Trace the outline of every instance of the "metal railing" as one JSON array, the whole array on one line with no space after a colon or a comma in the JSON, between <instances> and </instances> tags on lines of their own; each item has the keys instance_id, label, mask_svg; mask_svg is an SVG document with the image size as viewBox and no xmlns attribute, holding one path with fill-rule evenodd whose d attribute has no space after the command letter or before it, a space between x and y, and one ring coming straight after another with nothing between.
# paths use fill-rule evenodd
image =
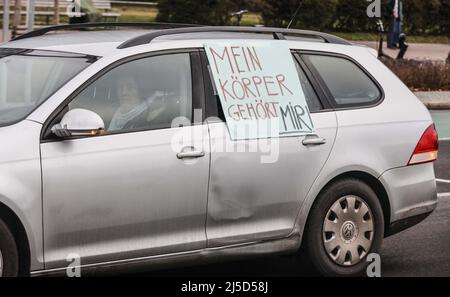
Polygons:
<instances>
[{"instance_id":1,"label":"metal railing","mask_svg":"<svg viewBox=\"0 0 450 297\"><path fill-rule=\"evenodd\" d=\"M149 43L156 38L163 36L180 34L199 33L214 33L223 32L228 33L271 34L274 39L286 39L286 36L294 36L319 38L327 43L350 45L352 44L341 38L330 34L314 31L279 28L257 27L238 27L202 26L198 27L179 28L157 31L148 33L130 39L121 44L118 48L127 48Z\"/></svg>"},{"instance_id":2,"label":"metal railing","mask_svg":"<svg viewBox=\"0 0 450 297\"><path fill-rule=\"evenodd\" d=\"M140 28L163 29L181 28L190 27L196 26L198 25L183 24L173 23L143 22L124 22L120 23L114 22L111 23L107 22L103 22L99 23L83 23L51 26L29 32L19 36L12 40L18 40L28 38L41 36L46 34L52 32L67 30L85 29L92 28L110 28L127 27Z\"/></svg>"}]
</instances>

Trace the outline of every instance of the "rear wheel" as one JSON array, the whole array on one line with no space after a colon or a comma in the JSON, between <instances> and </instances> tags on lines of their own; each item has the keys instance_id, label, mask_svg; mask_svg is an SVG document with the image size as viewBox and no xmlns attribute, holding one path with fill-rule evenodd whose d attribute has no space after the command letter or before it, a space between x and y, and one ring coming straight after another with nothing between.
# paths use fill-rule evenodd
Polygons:
<instances>
[{"instance_id":1,"label":"rear wheel","mask_svg":"<svg viewBox=\"0 0 450 297\"><path fill-rule=\"evenodd\" d=\"M352 276L362 274L367 266L366 258L368 254L378 252L381 245L384 233L384 223L383 212L379 201L374 191L365 183L356 179L348 178L337 181L326 188L317 199L311 211L306 230L305 237L306 252L315 269L321 274L328 276Z\"/></svg>"},{"instance_id":2,"label":"rear wheel","mask_svg":"<svg viewBox=\"0 0 450 297\"><path fill-rule=\"evenodd\" d=\"M13 236L11 232L5 223L0 219L0 277L13 277L18 276L19 270L19 260L17 247Z\"/></svg>"}]
</instances>

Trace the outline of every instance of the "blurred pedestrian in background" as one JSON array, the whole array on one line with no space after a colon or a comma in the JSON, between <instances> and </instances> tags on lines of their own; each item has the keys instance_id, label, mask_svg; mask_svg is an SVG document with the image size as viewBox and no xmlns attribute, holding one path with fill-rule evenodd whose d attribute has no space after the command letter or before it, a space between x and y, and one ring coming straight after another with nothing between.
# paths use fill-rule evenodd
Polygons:
<instances>
[{"instance_id":1,"label":"blurred pedestrian in background","mask_svg":"<svg viewBox=\"0 0 450 297\"><path fill-rule=\"evenodd\" d=\"M72 9L72 13L75 15L69 17L69 24L95 22L97 17L98 17L98 12L93 3L92 0L82 0L78 1L70 0L65 0L73 3ZM79 13L79 15L76 14Z\"/></svg>"},{"instance_id":2,"label":"blurred pedestrian in background","mask_svg":"<svg viewBox=\"0 0 450 297\"><path fill-rule=\"evenodd\" d=\"M403 10L403 0L390 0L388 6L388 10L390 14L390 20L388 42L388 48L399 48L399 37L402 32Z\"/></svg>"}]
</instances>

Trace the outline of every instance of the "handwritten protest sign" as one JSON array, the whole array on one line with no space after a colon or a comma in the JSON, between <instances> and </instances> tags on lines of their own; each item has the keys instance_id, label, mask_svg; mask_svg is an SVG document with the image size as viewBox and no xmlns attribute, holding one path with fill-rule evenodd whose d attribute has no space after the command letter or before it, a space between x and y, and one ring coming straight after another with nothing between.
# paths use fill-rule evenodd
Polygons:
<instances>
[{"instance_id":1,"label":"handwritten protest sign","mask_svg":"<svg viewBox=\"0 0 450 297\"><path fill-rule=\"evenodd\" d=\"M241 41L219 42L205 43L205 49L207 53L216 90L219 96L230 134L233 140L267 138L289 136L297 136L314 133L314 129L309 111L296 69L293 58L286 41L253 41L249 42Z\"/></svg>"}]
</instances>

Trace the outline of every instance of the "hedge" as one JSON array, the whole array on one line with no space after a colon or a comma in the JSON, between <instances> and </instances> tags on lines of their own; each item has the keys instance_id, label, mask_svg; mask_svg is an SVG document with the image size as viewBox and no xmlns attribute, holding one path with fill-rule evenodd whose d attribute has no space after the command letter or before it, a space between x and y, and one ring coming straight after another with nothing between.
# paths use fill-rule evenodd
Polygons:
<instances>
[{"instance_id":1,"label":"hedge","mask_svg":"<svg viewBox=\"0 0 450 297\"><path fill-rule=\"evenodd\" d=\"M172 0L159 0L159 21L194 23L217 25L226 25L231 23L230 13L244 8L256 13L261 14L265 25L286 27L298 6L300 0ZM367 17L366 10L369 3L365 0L303 0L301 5L300 12L291 26L295 28L315 29L332 31L353 32L366 32L373 31L375 27L375 20ZM404 30L410 34L424 35L428 34L439 35L450 35L450 0L403 0L404 8ZM387 8L389 0L380 0L382 4L382 16L386 21L390 17Z\"/></svg>"}]
</instances>

